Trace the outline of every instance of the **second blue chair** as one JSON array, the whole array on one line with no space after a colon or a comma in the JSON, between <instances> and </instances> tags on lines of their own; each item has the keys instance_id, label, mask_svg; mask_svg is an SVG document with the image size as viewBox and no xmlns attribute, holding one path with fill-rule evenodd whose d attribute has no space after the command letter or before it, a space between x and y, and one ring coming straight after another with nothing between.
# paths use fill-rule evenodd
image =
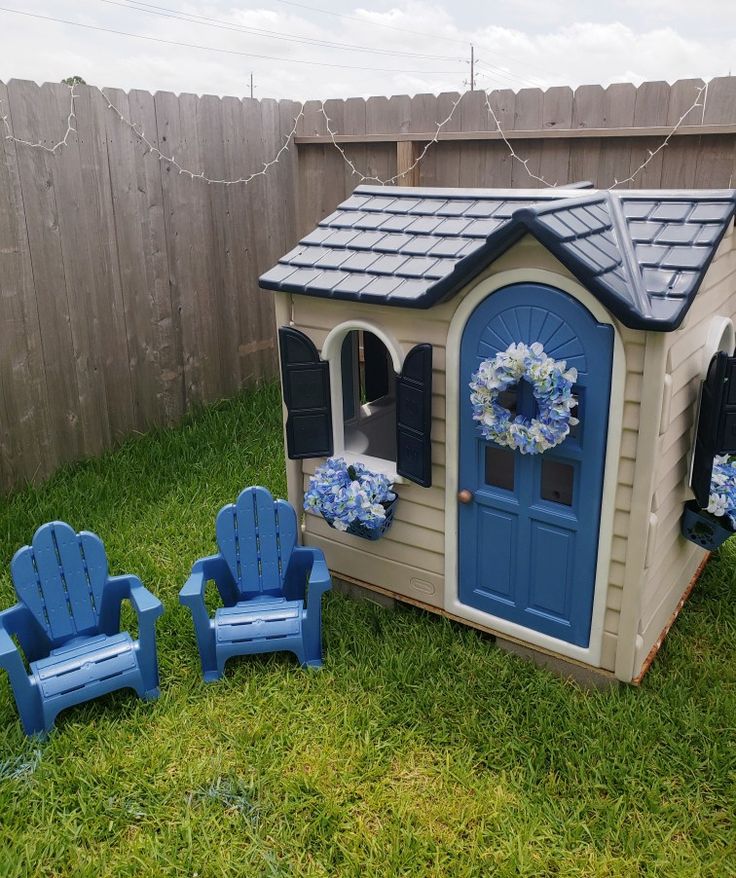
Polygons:
<instances>
[{"instance_id":1,"label":"second blue chair","mask_svg":"<svg viewBox=\"0 0 736 878\"><path fill-rule=\"evenodd\" d=\"M322 550L297 545L297 518L293 507L284 500L275 500L264 487L250 487L241 492L235 504L227 504L216 516L216 536L220 554L197 560L179 596L181 602L191 610L205 681L214 681L222 676L225 663L232 656L285 650L294 653L302 665L321 667L321 597L332 585ZM210 617L205 604L205 586L212 579L215 583L224 604Z\"/></svg>"}]
</instances>

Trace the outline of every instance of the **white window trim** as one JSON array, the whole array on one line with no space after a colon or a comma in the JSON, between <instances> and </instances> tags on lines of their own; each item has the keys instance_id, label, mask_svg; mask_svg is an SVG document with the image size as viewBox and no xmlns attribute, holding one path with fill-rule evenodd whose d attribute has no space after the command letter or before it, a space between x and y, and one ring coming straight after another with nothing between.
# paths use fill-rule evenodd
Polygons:
<instances>
[{"instance_id":1,"label":"white window trim","mask_svg":"<svg viewBox=\"0 0 736 878\"><path fill-rule=\"evenodd\" d=\"M344 442L344 421L341 358L342 345L345 337L351 331L360 330L371 333L382 341L390 355L394 372L399 376L404 360L404 352L402 346L389 332L373 323L361 320L351 320L342 323L333 328L326 337L321 350L321 359L329 363L332 417L333 423L333 456L344 458L348 464L361 462L373 471L386 475L394 484L401 484L408 481L396 473L396 462L357 453L346 450Z\"/></svg>"}]
</instances>

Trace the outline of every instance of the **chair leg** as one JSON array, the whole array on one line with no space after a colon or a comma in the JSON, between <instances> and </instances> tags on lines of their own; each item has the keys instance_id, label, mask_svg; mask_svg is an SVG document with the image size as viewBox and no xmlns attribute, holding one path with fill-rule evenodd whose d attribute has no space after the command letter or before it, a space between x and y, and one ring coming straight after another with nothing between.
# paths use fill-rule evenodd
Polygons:
<instances>
[{"instance_id":1,"label":"chair leg","mask_svg":"<svg viewBox=\"0 0 736 878\"><path fill-rule=\"evenodd\" d=\"M294 646L289 649L296 657L301 667L306 667L307 663L303 646L303 641L301 647Z\"/></svg>"},{"instance_id":2,"label":"chair leg","mask_svg":"<svg viewBox=\"0 0 736 878\"><path fill-rule=\"evenodd\" d=\"M138 653L138 662L144 691L140 696L148 700L156 699L160 693L159 684L159 673L156 644L155 627L155 621L149 628L140 634Z\"/></svg>"},{"instance_id":3,"label":"chair leg","mask_svg":"<svg viewBox=\"0 0 736 878\"><path fill-rule=\"evenodd\" d=\"M230 656L222 652L216 651L216 660L214 668L205 669L203 660L203 673L205 682L215 682L221 679L224 675L225 664Z\"/></svg>"},{"instance_id":4,"label":"chair leg","mask_svg":"<svg viewBox=\"0 0 736 878\"><path fill-rule=\"evenodd\" d=\"M40 705L25 705L21 711L19 706L20 718L23 729L26 735L30 737L38 737L44 740L53 727L54 723L54 718L47 724L44 717L42 709Z\"/></svg>"},{"instance_id":5,"label":"chair leg","mask_svg":"<svg viewBox=\"0 0 736 878\"><path fill-rule=\"evenodd\" d=\"M215 634L211 626L209 618L203 608L199 604L189 605L192 616L196 640L200 658L201 669L205 682L214 682L222 677L222 669L219 665L219 659L217 652Z\"/></svg>"},{"instance_id":6,"label":"chair leg","mask_svg":"<svg viewBox=\"0 0 736 878\"><path fill-rule=\"evenodd\" d=\"M311 617L308 612L303 624L302 633L304 654L303 665L314 668L321 668L323 664L322 659L321 628L321 614L319 606L318 611L316 615Z\"/></svg>"}]
</instances>

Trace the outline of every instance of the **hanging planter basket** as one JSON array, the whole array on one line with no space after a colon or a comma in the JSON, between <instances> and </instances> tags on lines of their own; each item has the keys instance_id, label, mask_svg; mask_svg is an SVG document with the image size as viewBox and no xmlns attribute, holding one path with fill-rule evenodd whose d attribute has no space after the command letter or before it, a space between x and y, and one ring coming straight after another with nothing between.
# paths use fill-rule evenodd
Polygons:
<instances>
[{"instance_id":1,"label":"hanging planter basket","mask_svg":"<svg viewBox=\"0 0 736 878\"><path fill-rule=\"evenodd\" d=\"M380 539L388 530L393 520L398 498L389 479L383 474L373 472L360 462L349 464L342 458L331 458L318 468L310 479L304 500L305 510L322 516L332 529L372 541Z\"/></svg>"},{"instance_id":2,"label":"hanging planter basket","mask_svg":"<svg viewBox=\"0 0 736 878\"><path fill-rule=\"evenodd\" d=\"M681 522L681 532L684 537L702 548L712 551L718 548L730 537L736 533L726 516L716 516L698 507L696 501L690 500L685 506Z\"/></svg>"},{"instance_id":3,"label":"hanging planter basket","mask_svg":"<svg viewBox=\"0 0 736 878\"><path fill-rule=\"evenodd\" d=\"M382 504L385 510L385 519L378 527L370 528L363 523L357 520L352 521L343 532L354 536L373 541L377 540L384 536L389 529L392 523L399 497L397 495L393 500ZM331 528L335 529L334 520L327 517L322 515Z\"/></svg>"}]
</instances>

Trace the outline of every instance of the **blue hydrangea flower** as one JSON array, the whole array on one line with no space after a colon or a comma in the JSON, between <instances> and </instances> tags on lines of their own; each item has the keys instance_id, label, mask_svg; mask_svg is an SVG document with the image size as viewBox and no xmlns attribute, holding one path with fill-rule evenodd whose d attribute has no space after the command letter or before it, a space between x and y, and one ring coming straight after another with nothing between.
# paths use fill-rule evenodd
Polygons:
<instances>
[{"instance_id":1,"label":"blue hydrangea flower","mask_svg":"<svg viewBox=\"0 0 736 878\"><path fill-rule=\"evenodd\" d=\"M710 489L709 502L706 511L720 517L724 516L728 517L732 528L736 529L736 458L725 455L717 455L714 459Z\"/></svg>"},{"instance_id":2,"label":"blue hydrangea flower","mask_svg":"<svg viewBox=\"0 0 736 878\"><path fill-rule=\"evenodd\" d=\"M370 471L360 462L349 465L341 458L331 458L318 468L310 479L304 499L304 509L321 515L338 530L346 531L352 522L357 521L370 530L378 529L384 522L386 515L386 505L396 498L391 483L385 475Z\"/></svg>"},{"instance_id":3,"label":"blue hydrangea flower","mask_svg":"<svg viewBox=\"0 0 736 878\"><path fill-rule=\"evenodd\" d=\"M484 439L519 451L523 454L539 454L560 444L568 436L570 427L579 422L570 413L578 403L571 391L578 375L575 368L567 369L566 361L556 361L546 354L541 343L535 342L531 346L521 343L514 343L491 359L483 360L472 377L469 386L471 390L470 400L473 407L473 416ZM532 419L519 415L512 418L511 413L498 402L499 393L519 383L524 378L531 384L538 407L537 417Z\"/></svg>"}]
</instances>

